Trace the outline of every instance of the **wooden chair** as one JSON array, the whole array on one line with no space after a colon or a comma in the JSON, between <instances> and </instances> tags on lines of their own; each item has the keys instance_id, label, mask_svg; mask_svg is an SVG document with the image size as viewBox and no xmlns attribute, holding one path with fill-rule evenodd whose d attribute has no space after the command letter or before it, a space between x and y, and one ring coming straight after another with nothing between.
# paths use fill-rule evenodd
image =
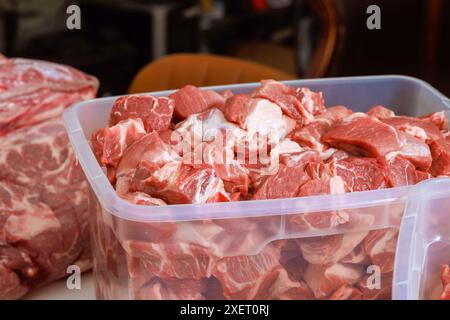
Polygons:
<instances>
[{"instance_id":1,"label":"wooden chair","mask_svg":"<svg viewBox=\"0 0 450 320\"><path fill-rule=\"evenodd\" d=\"M204 54L175 54L166 56L151 63L142 68L133 79L128 93L135 93L174 89L179 88L187 84L199 86L221 85L237 83L256 82L262 79L287 80L291 80L296 78L296 76L274 68L265 65L243 60L227 57Z\"/></svg>"}]
</instances>

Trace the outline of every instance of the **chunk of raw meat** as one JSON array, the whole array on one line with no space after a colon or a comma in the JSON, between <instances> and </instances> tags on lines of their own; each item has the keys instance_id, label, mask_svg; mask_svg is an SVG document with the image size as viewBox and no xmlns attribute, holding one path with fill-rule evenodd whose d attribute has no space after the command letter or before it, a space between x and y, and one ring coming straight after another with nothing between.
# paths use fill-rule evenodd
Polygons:
<instances>
[{"instance_id":1,"label":"chunk of raw meat","mask_svg":"<svg viewBox=\"0 0 450 320\"><path fill-rule=\"evenodd\" d=\"M300 103L308 112L314 116L320 115L326 111L324 100L321 92L313 92L308 88L302 87L304 88L298 88L295 90L295 94Z\"/></svg>"},{"instance_id":2,"label":"chunk of raw meat","mask_svg":"<svg viewBox=\"0 0 450 320\"><path fill-rule=\"evenodd\" d=\"M278 172L274 175L267 176L253 196L253 200L272 199L295 197L298 193L301 186L310 179L303 166L290 167L280 164Z\"/></svg>"},{"instance_id":3,"label":"chunk of raw meat","mask_svg":"<svg viewBox=\"0 0 450 320\"><path fill-rule=\"evenodd\" d=\"M283 115L279 106L265 99L251 99L247 104L245 109L241 112L245 113L241 117L245 119L242 128L248 131L248 140L255 139L256 136L268 137L271 143L277 143L289 134L295 128L295 122L290 118Z\"/></svg>"},{"instance_id":4,"label":"chunk of raw meat","mask_svg":"<svg viewBox=\"0 0 450 320\"><path fill-rule=\"evenodd\" d=\"M285 245L282 246L280 254L280 263L286 270L290 277L296 280L300 280L303 279L304 273L308 264L299 250L300 249L297 244L296 240L288 240Z\"/></svg>"},{"instance_id":5,"label":"chunk of raw meat","mask_svg":"<svg viewBox=\"0 0 450 320\"><path fill-rule=\"evenodd\" d=\"M156 131L161 131L169 129L171 122L174 109L174 100L164 97L156 97L146 94L140 94L138 95L132 95L120 97L115 101L110 114L109 125L113 126L124 120L131 119L141 119L147 132Z\"/></svg>"},{"instance_id":6,"label":"chunk of raw meat","mask_svg":"<svg viewBox=\"0 0 450 320\"><path fill-rule=\"evenodd\" d=\"M333 162L331 162L329 166L332 176L336 176L341 177L344 182L346 191L351 192L364 191L380 189L387 187L384 167L374 158L360 158L351 157Z\"/></svg>"},{"instance_id":7,"label":"chunk of raw meat","mask_svg":"<svg viewBox=\"0 0 450 320\"><path fill-rule=\"evenodd\" d=\"M415 166L409 161L400 156L395 156L391 157L388 156L380 159L380 161L385 164L387 182L390 187L397 187L404 186L413 185L423 180L427 179L431 177L429 173L424 172L416 170Z\"/></svg>"},{"instance_id":8,"label":"chunk of raw meat","mask_svg":"<svg viewBox=\"0 0 450 320\"><path fill-rule=\"evenodd\" d=\"M434 140L438 140L442 138L442 135L438 126L437 126L432 122L428 120L410 117L402 116L397 116L386 119L382 119L381 121L396 128L398 130L409 134L423 141Z\"/></svg>"},{"instance_id":9,"label":"chunk of raw meat","mask_svg":"<svg viewBox=\"0 0 450 320\"><path fill-rule=\"evenodd\" d=\"M352 265L346 265L337 263L330 266L323 266L311 264L307 268L304 279L313 292L315 297L321 299L330 295L343 285L347 285L351 286L357 283L364 273L362 266Z\"/></svg>"},{"instance_id":10,"label":"chunk of raw meat","mask_svg":"<svg viewBox=\"0 0 450 320\"><path fill-rule=\"evenodd\" d=\"M268 278L266 277L278 267L280 252L268 244L259 254L251 256L252 255L230 257L224 258L218 261L214 269L213 274L221 283L224 290L224 296L228 299L251 299L256 293L261 285L260 281Z\"/></svg>"},{"instance_id":11,"label":"chunk of raw meat","mask_svg":"<svg viewBox=\"0 0 450 320\"><path fill-rule=\"evenodd\" d=\"M229 193L239 193L239 196L246 197L248 192L249 184L249 170L240 163L239 159L235 158L233 150L230 145L225 142L223 143L215 143L219 141L216 141L212 143L203 143L198 146L194 152L202 152L201 156L203 163L209 166L214 170L218 177L224 181L225 190Z\"/></svg>"},{"instance_id":12,"label":"chunk of raw meat","mask_svg":"<svg viewBox=\"0 0 450 320\"><path fill-rule=\"evenodd\" d=\"M368 110L367 115L380 119L386 119L390 118L395 117L395 113L391 110L381 105L376 105Z\"/></svg>"},{"instance_id":13,"label":"chunk of raw meat","mask_svg":"<svg viewBox=\"0 0 450 320\"><path fill-rule=\"evenodd\" d=\"M393 271L395 256L398 234L398 230L393 228L388 229L372 230L364 240L364 250L369 256L373 265L375 265L380 268L380 273L389 273Z\"/></svg>"},{"instance_id":14,"label":"chunk of raw meat","mask_svg":"<svg viewBox=\"0 0 450 320\"><path fill-rule=\"evenodd\" d=\"M401 147L400 151L391 153L386 156L391 157L396 155L400 155L414 164L417 168L425 171L429 169L432 163L432 155L429 147L426 143L415 137L409 134L400 131L399 135L401 143ZM431 144L433 141L431 139Z\"/></svg>"},{"instance_id":15,"label":"chunk of raw meat","mask_svg":"<svg viewBox=\"0 0 450 320\"><path fill-rule=\"evenodd\" d=\"M256 294L255 294L250 298L265 300L269 299L284 300L307 300L314 299L314 295L307 285L302 281L296 281L291 278L286 270L281 267L278 267L268 274L269 275L261 280Z\"/></svg>"},{"instance_id":16,"label":"chunk of raw meat","mask_svg":"<svg viewBox=\"0 0 450 320\"><path fill-rule=\"evenodd\" d=\"M155 277L143 286L134 292L135 299L142 300L204 300L205 298L201 292L205 290L203 282L200 280L164 278L164 279Z\"/></svg>"},{"instance_id":17,"label":"chunk of raw meat","mask_svg":"<svg viewBox=\"0 0 450 320\"><path fill-rule=\"evenodd\" d=\"M192 115L183 121L178 123L172 135L172 144L179 154L183 156L185 162L193 164L200 164L202 159L193 158L193 151L201 144L205 142L223 142L222 146L234 149L241 141L246 139L246 132L234 123L228 121L219 109L213 108L202 113Z\"/></svg>"},{"instance_id":18,"label":"chunk of raw meat","mask_svg":"<svg viewBox=\"0 0 450 320\"><path fill-rule=\"evenodd\" d=\"M127 147L147 133L140 118L136 119L138 120L132 119L123 120L108 128L100 129L94 133L91 140L93 149L99 162L104 165L109 165L116 167L123 155Z\"/></svg>"},{"instance_id":19,"label":"chunk of raw meat","mask_svg":"<svg viewBox=\"0 0 450 320\"><path fill-rule=\"evenodd\" d=\"M245 122L245 117L246 113L242 112L246 109L251 97L246 94L239 94L231 97L227 99L225 104L223 113L228 121L238 124L241 127L243 127Z\"/></svg>"},{"instance_id":20,"label":"chunk of raw meat","mask_svg":"<svg viewBox=\"0 0 450 320\"><path fill-rule=\"evenodd\" d=\"M302 125L307 124L313 120L315 115L324 111L324 105L321 93L314 93L307 89L296 89L287 86L279 82L271 80L261 81L261 86L253 93L253 97L267 99L279 105L284 114L300 123Z\"/></svg>"},{"instance_id":21,"label":"chunk of raw meat","mask_svg":"<svg viewBox=\"0 0 450 320\"><path fill-rule=\"evenodd\" d=\"M362 292L358 289L352 286L347 285L343 285L332 294L329 298L329 300L361 300L363 296Z\"/></svg>"},{"instance_id":22,"label":"chunk of raw meat","mask_svg":"<svg viewBox=\"0 0 450 320\"><path fill-rule=\"evenodd\" d=\"M279 233L280 227L280 217L275 216L273 217L243 218L234 219L208 220L177 223L177 230L173 237L174 241L186 242L206 247L208 247L213 255L220 258L229 256L252 255L258 252L266 244L268 239Z\"/></svg>"},{"instance_id":23,"label":"chunk of raw meat","mask_svg":"<svg viewBox=\"0 0 450 320\"><path fill-rule=\"evenodd\" d=\"M442 293L440 297L441 300L450 300L450 268L448 264L444 264L446 265L442 265L440 274L443 287Z\"/></svg>"},{"instance_id":24,"label":"chunk of raw meat","mask_svg":"<svg viewBox=\"0 0 450 320\"><path fill-rule=\"evenodd\" d=\"M367 235L367 232L352 232L344 234L332 235L322 237L318 237L299 239L297 241L305 260L312 264L319 265L328 265L337 262L351 254L356 247L362 242Z\"/></svg>"},{"instance_id":25,"label":"chunk of raw meat","mask_svg":"<svg viewBox=\"0 0 450 320\"><path fill-rule=\"evenodd\" d=\"M153 170L161 167L165 164L174 161L179 161L180 159L177 153L161 140L157 132L151 132L142 137L125 150L117 168L116 177L117 175L116 191L120 194L128 193L132 177L134 175L138 165L144 161Z\"/></svg>"},{"instance_id":26,"label":"chunk of raw meat","mask_svg":"<svg viewBox=\"0 0 450 320\"><path fill-rule=\"evenodd\" d=\"M321 140L322 136L326 134L336 122L342 119L351 115L352 111L343 106L336 106L329 108L324 112L316 117L312 122L302 127L296 128L291 135L291 139L299 143L300 145L309 147L319 152L324 152L328 147L323 144Z\"/></svg>"},{"instance_id":27,"label":"chunk of raw meat","mask_svg":"<svg viewBox=\"0 0 450 320\"><path fill-rule=\"evenodd\" d=\"M440 130L447 130L448 128L448 120L444 110L439 112L432 113L418 118L425 120L426 121L427 121L431 122L437 126Z\"/></svg>"},{"instance_id":28,"label":"chunk of raw meat","mask_svg":"<svg viewBox=\"0 0 450 320\"><path fill-rule=\"evenodd\" d=\"M184 87L171 94L169 97L174 100L175 113L179 118L184 119L190 115L200 113L209 109L213 108L217 108L222 109L225 102L225 97L213 91L209 90L203 90L191 85L188 85Z\"/></svg>"},{"instance_id":29,"label":"chunk of raw meat","mask_svg":"<svg viewBox=\"0 0 450 320\"><path fill-rule=\"evenodd\" d=\"M353 251L340 260L341 263L357 264L361 264L366 265L370 263L369 257L364 250L362 243L356 247Z\"/></svg>"},{"instance_id":30,"label":"chunk of raw meat","mask_svg":"<svg viewBox=\"0 0 450 320\"><path fill-rule=\"evenodd\" d=\"M12 300L17 299L27 293L29 289L25 286L21 284L21 281L18 274L6 267L2 264L0 264L0 300Z\"/></svg>"},{"instance_id":31,"label":"chunk of raw meat","mask_svg":"<svg viewBox=\"0 0 450 320\"><path fill-rule=\"evenodd\" d=\"M450 142L442 139L437 141L432 141L430 144L431 153L433 157L432 167L431 165L430 171L433 176L446 176L450 175Z\"/></svg>"},{"instance_id":32,"label":"chunk of raw meat","mask_svg":"<svg viewBox=\"0 0 450 320\"><path fill-rule=\"evenodd\" d=\"M222 180L218 178L213 169L206 167L195 168L181 163L169 163L151 173L151 170L146 170L145 174L137 171L131 183L131 190L144 192L154 197L160 198L170 204L195 203L222 202L230 201L228 193L224 189L224 185Z\"/></svg>"},{"instance_id":33,"label":"chunk of raw meat","mask_svg":"<svg viewBox=\"0 0 450 320\"><path fill-rule=\"evenodd\" d=\"M339 123L332 127L330 131L323 136L322 140L336 148L341 149L353 155L358 156L378 157L383 156L391 152L400 150L401 146L398 132L392 126L385 124L374 118L361 114L355 114L344 119Z\"/></svg>"},{"instance_id":34,"label":"chunk of raw meat","mask_svg":"<svg viewBox=\"0 0 450 320\"><path fill-rule=\"evenodd\" d=\"M190 279L200 279L210 277L215 266L216 258L212 255L208 249L197 245L179 242L174 243L168 242L158 243L153 243L134 240L124 241L124 247L129 256L129 272L133 275L140 275L143 271L150 277L155 276L165 278Z\"/></svg>"},{"instance_id":35,"label":"chunk of raw meat","mask_svg":"<svg viewBox=\"0 0 450 320\"><path fill-rule=\"evenodd\" d=\"M71 67L48 62L16 58L10 59L0 56L0 135L13 131L20 127L29 126L61 115L65 108L79 101L95 97L99 82L93 77L87 75Z\"/></svg>"}]
</instances>

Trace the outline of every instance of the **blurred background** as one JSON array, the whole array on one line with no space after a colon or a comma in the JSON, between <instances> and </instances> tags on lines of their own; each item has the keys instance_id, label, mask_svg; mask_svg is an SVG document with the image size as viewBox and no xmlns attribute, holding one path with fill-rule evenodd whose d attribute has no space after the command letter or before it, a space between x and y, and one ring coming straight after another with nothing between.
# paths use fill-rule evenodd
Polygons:
<instances>
[{"instance_id":1,"label":"blurred background","mask_svg":"<svg viewBox=\"0 0 450 320\"><path fill-rule=\"evenodd\" d=\"M450 97L450 1L438 0L207 0L162 1L150 0L82 0L76 1L54 0L0 0L0 52L7 56L49 60L73 66L98 77L101 84L100 95L114 95L126 93L139 71L153 62L176 53L208 54L231 57L243 61L249 61L271 68L269 73L255 73L263 76L273 74L286 79L385 74L403 74L423 78ZM222 64L203 55L201 60L178 60L176 66L183 75L178 82L167 82L167 87L190 81L202 67L211 63ZM66 26L67 6L77 4L81 11L81 30L69 30ZM381 30L369 30L365 24L370 15L365 11L373 3L381 8ZM220 84L238 80L221 75L226 68L214 69L214 76L203 76L202 84ZM175 63L171 61L157 71L148 71L154 79L173 72ZM156 88L149 85L148 90Z\"/></svg>"}]
</instances>

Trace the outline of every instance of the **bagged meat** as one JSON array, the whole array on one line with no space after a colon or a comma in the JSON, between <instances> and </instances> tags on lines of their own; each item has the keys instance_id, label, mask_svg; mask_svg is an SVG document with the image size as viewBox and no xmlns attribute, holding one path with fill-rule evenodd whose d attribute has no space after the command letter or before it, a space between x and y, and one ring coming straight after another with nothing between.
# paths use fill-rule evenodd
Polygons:
<instances>
[{"instance_id":1,"label":"bagged meat","mask_svg":"<svg viewBox=\"0 0 450 320\"><path fill-rule=\"evenodd\" d=\"M366 113L356 112L340 105L327 108L322 93L305 88L293 88L274 80L263 80L257 89L249 93L217 93L188 85L166 97L153 97L149 94L121 97L113 104L108 127L94 131L91 139L93 150L100 165L107 169L109 179L118 196L136 205L166 206L170 213L171 205L190 205L182 208L196 212L199 205L211 206L213 213L217 202L228 202L261 201L260 206L274 206L270 200L315 196L320 203L322 195L336 194L336 209L309 213L307 208L301 208L301 213L283 211L283 205L274 209L273 215L247 216L243 205L240 215L217 218L207 215L187 221L177 217L155 222L131 222L115 217L94 200L94 236L102 253L95 256L98 265L102 266L98 282L98 298L166 299L390 299L399 225L404 207L404 202L339 209L340 196L352 192L365 192L412 185L433 177L449 175L449 133L444 113L440 112L416 118L397 115L386 106L376 105ZM389 219L390 227L380 228L380 217ZM110 269L118 278L105 277ZM114 235L116 224L120 226L120 235Z\"/></svg>"},{"instance_id":2,"label":"bagged meat","mask_svg":"<svg viewBox=\"0 0 450 320\"><path fill-rule=\"evenodd\" d=\"M70 67L47 62L22 59L10 59L0 56L0 253L0 299L14 299L19 298L34 288L67 275L66 270L69 265L76 265L83 271L91 267L91 256L87 221L88 205L88 184L70 146L61 115L64 109L76 102L95 97L98 86L96 79Z\"/></svg>"}]
</instances>

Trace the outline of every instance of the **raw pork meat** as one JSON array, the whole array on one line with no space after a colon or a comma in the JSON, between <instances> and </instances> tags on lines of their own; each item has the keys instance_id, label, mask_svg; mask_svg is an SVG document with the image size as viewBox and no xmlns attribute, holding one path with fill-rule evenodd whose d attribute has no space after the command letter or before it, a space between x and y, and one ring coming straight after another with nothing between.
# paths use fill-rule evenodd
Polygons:
<instances>
[{"instance_id":1,"label":"raw pork meat","mask_svg":"<svg viewBox=\"0 0 450 320\"><path fill-rule=\"evenodd\" d=\"M70 265L78 265L82 271L91 267L87 222L88 187L81 169L77 163L67 137L65 128L60 117L61 113L65 108L78 101L94 97L98 86L97 80L72 68L51 63L21 59L8 59L0 56L0 242L0 299L18 299L31 289L66 275L66 268Z\"/></svg>"},{"instance_id":2,"label":"raw pork meat","mask_svg":"<svg viewBox=\"0 0 450 320\"><path fill-rule=\"evenodd\" d=\"M441 279L443 287L442 293L440 297L441 300L450 300L450 266L446 264L447 265L442 265L441 270Z\"/></svg>"},{"instance_id":3,"label":"raw pork meat","mask_svg":"<svg viewBox=\"0 0 450 320\"><path fill-rule=\"evenodd\" d=\"M187 86L164 98L145 95L120 97L112 108L109 128L100 129L93 134L92 143L99 163L107 168L110 180L119 196L134 204L156 206L254 200L268 200L298 197L326 195L359 192L411 185L432 177L450 175L450 149L447 120L443 112L417 118L401 116L381 105L374 106L366 113L354 113L344 106L325 107L323 96L306 88L293 88L272 80L264 80L256 91L246 94L220 93ZM99 259L116 274L124 273L120 282L126 282L129 297L143 299L389 299L391 295L392 278L398 232L397 228L375 229L380 210L387 210L384 204L378 207L338 209L324 212L310 212L246 217L245 212L236 216L188 221L139 222L127 223L128 234L116 237L100 209L96 212L98 228L94 234L102 252ZM118 297L119 288L111 287L102 275L100 297ZM403 203L395 203L389 209L392 224L399 223L403 210ZM379 271L379 279L374 282L373 270ZM17 279L8 275L8 281L14 283Z\"/></svg>"}]
</instances>

